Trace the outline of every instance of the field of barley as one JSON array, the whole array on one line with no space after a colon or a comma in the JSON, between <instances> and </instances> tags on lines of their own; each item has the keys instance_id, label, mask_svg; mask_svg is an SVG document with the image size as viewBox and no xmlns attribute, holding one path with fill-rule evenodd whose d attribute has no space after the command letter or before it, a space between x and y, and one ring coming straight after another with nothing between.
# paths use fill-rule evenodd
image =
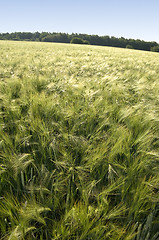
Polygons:
<instances>
[{"instance_id":1,"label":"field of barley","mask_svg":"<svg viewBox=\"0 0 159 240\"><path fill-rule=\"evenodd\" d=\"M106 47L66 44L0 41L0 239L7 240L123 240L159 240L159 235L159 94L159 54L150 52Z\"/></svg>"}]
</instances>

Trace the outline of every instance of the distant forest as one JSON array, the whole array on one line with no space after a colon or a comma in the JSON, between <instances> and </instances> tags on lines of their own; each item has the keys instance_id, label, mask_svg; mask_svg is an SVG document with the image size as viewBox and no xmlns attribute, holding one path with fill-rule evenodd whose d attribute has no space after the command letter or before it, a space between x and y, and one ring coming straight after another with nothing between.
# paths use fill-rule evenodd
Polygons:
<instances>
[{"instance_id":1,"label":"distant forest","mask_svg":"<svg viewBox=\"0 0 159 240\"><path fill-rule=\"evenodd\" d=\"M13 33L0 33L0 40L4 40L25 41L51 42L64 43L70 43L70 42L74 43L78 43L77 41L75 42L71 41L74 39L78 40L77 39L77 38L83 40L83 44L84 43L92 45L107 46L125 48L129 48L148 51L159 51L159 45L158 43L154 41L150 42L137 39L138 40L132 39L127 39L123 37L117 38L118 37L108 36L103 36L93 35L83 34L71 33L73 34L60 33L52 32L54 33L47 32L43 32L41 33L37 32L31 33L33 32L15 32Z\"/></svg>"}]
</instances>

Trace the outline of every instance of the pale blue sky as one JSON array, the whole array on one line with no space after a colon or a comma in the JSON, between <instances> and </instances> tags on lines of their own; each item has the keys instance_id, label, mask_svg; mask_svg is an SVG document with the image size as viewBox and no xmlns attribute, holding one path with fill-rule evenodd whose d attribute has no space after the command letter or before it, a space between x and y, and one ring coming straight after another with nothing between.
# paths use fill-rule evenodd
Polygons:
<instances>
[{"instance_id":1,"label":"pale blue sky","mask_svg":"<svg viewBox=\"0 0 159 240\"><path fill-rule=\"evenodd\" d=\"M46 31L51 32L82 33L104 35L129 38L140 39L159 42L159 32L158 28L159 20L159 0L78 0L80 1L72 0L0 0L0 32L30 31L31 32L40 31L38 32Z\"/></svg>"}]
</instances>

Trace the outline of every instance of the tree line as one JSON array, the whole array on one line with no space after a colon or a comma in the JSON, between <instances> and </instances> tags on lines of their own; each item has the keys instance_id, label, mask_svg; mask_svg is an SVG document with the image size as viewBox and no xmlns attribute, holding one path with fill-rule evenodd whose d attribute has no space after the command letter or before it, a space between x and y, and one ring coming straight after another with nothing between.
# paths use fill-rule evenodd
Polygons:
<instances>
[{"instance_id":1,"label":"tree line","mask_svg":"<svg viewBox=\"0 0 159 240\"><path fill-rule=\"evenodd\" d=\"M80 34L74 33L70 34L66 33L62 33L52 32L54 33L46 32L33 32L35 33L29 32L15 32L13 33L0 33L0 40L5 40L26 41L33 41L48 42L69 43L78 43L103 46L107 46L124 48L128 48L141 50L150 51L158 51L159 53L159 45L157 42L153 41L146 41L138 39L127 39L123 37L118 38L113 36L100 36L96 35Z\"/></svg>"}]
</instances>

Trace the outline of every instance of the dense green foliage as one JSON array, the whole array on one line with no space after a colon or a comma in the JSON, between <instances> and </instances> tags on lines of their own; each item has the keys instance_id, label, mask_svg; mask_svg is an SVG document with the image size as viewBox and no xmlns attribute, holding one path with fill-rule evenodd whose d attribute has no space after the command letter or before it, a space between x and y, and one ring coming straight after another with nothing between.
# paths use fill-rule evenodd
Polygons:
<instances>
[{"instance_id":1,"label":"dense green foliage","mask_svg":"<svg viewBox=\"0 0 159 240\"><path fill-rule=\"evenodd\" d=\"M134 49L150 51L152 50L150 49L156 46L159 46L158 43L154 42L149 42L137 39L138 40L132 39L128 39L121 37L119 38L111 36L102 36L94 35L71 33L73 34L60 33L52 32L54 33L44 32L41 33L37 32L33 33L29 32L17 32L13 33L0 33L0 40L12 40L19 41L23 40L32 41L53 42L64 43L70 43L73 38L79 38L87 42L84 43L87 44L105 46L110 46L115 47L126 48L126 46L132 46L133 50Z\"/></svg>"},{"instance_id":2,"label":"dense green foliage","mask_svg":"<svg viewBox=\"0 0 159 240\"><path fill-rule=\"evenodd\" d=\"M126 44L126 48L131 49L133 49L132 45L128 44L127 46Z\"/></svg>"},{"instance_id":3,"label":"dense green foliage","mask_svg":"<svg viewBox=\"0 0 159 240\"><path fill-rule=\"evenodd\" d=\"M90 43L86 40L84 40L80 38L75 37L71 39L73 40L70 41L70 43L75 44L88 44Z\"/></svg>"},{"instance_id":4,"label":"dense green foliage","mask_svg":"<svg viewBox=\"0 0 159 240\"><path fill-rule=\"evenodd\" d=\"M159 70L158 66L159 55L155 53L114 48L93 46L22 42L0 41L0 182L0 239L19 240L19 239L78 240L159 240L159 173L158 169L159 161L159 104Z\"/></svg>"},{"instance_id":5,"label":"dense green foliage","mask_svg":"<svg viewBox=\"0 0 159 240\"><path fill-rule=\"evenodd\" d=\"M159 52L159 46L153 46L155 47L151 47L151 51L155 52Z\"/></svg>"}]
</instances>

